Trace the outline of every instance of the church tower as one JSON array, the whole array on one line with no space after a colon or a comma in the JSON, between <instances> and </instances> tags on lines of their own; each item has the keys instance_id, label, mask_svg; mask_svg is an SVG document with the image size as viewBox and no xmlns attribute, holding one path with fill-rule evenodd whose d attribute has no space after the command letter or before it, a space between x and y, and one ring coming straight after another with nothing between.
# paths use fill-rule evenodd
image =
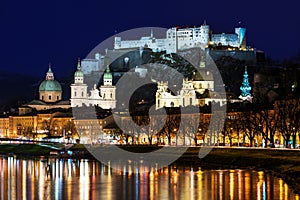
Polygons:
<instances>
[{"instance_id":1,"label":"church tower","mask_svg":"<svg viewBox=\"0 0 300 200\"><path fill-rule=\"evenodd\" d=\"M103 84L100 88L101 94L100 94L104 100L110 100L115 99L115 86L112 85L112 74L110 72L109 66L107 66L106 71L104 74L103 79Z\"/></svg>"},{"instance_id":2,"label":"church tower","mask_svg":"<svg viewBox=\"0 0 300 200\"><path fill-rule=\"evenodd\" d=\"M196 95L192 81L190 81L187 79L183 79L182 88L183 89L179 92L181 100L181 105L182 107L189 106L195 106L197 103L196 99Z\"/></svg>"},{"instance_id":3,"label":"church tower","mask_svg":"<svg viewBox=\"0 0 300 200\"><path fill-rule=\"evenodd\" d=\"M105 109L114 108L116 107L116 87L112 85L113 76L112 75L110 71L109 66L107 66L106 71L104 74L103 79L103 85L100 86L100 94L104 101L101 107Z\"/></svg>"},{"instance_id":4,"label":"church tower","mask_svg":"<svg viewBox=\"0 0 300 200\"><path fill-rule=\"evenodd\" d=\"M79 58L78 60L77 69L74 75L74 84L71 85L71 100L70 98L71 103L71 107L77 107L77 106L81 107L85 102L87 98L87 84L84 83L84 77L83 73L81 69L81 63Z\"/></svg>"}]
</instances>

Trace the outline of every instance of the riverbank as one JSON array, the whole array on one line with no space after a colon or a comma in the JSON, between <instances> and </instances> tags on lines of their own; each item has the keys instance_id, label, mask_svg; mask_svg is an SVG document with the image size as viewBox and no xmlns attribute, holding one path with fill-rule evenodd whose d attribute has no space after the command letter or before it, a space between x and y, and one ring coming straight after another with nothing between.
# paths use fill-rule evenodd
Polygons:
<instances>
[{"instance_id":1,"label":"riverbank","mask_svg":"<svg viewBox=\"0 0 300 200\"><path fill-rule=\"evenodd\" d=\"M281 178L299 194L300 194L300 150L283 149L241 148L214 148L205 156L201 159L199 159L199 153L200 147L189 147L185 153L178 159L174 163L174 164L183 166L200 167L204 170L207 169L247 169L262 170ZM31 144L0 144L0 155L14 155L18 157L39 157L41 156L46 157L51 155L51 154L59 158L74 158L78 159L83 158L93 159L93 157L85 147L84 145L78 144L74 145L67 149L64 145L58 144L45 145ZM121 146L119 147L125 150L137 153L142 153L154 151L162 147L159 146L132 145L128 146ZM170 156L177 147L163 147L168 148L166 153ZM202 147L204 149L211 150L205 147ZM57 151L57 154L52 153Z\"/></svg>"}]
</instances>

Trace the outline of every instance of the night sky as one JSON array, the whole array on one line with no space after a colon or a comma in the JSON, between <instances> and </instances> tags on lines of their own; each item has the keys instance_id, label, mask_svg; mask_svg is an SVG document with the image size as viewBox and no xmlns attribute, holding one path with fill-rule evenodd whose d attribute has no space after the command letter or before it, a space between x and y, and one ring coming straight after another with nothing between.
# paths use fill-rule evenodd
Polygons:
<instances>
[{"instance_id":1,"label":"night sky","mask_svg":"<svg viewBox=\"0 0 300 200\"><path fill-rule=\"evenodd\" d=\"M193 1L165 1L161 0L143 1L114 1L86 0L20 1L2 0L0 8L1 40L1 57L0 70L29 74L44 78L49 61L52 65L57 78L72 75L75 69L78 56L83 58L99 43L116 33L139 27L160 27L169 28L175 26L191 26L203 24L204 19L210 26L214 33L233 33L236 25L240 22L247 28L247 41L248 45L264 51L267 57L280 60L294 56L300 52L298 36L300 38L300 26L299 7L295 0L277 1L268 2L260 0L244 1L205 1L201 0Z\"/></svg>"}]
</instances>

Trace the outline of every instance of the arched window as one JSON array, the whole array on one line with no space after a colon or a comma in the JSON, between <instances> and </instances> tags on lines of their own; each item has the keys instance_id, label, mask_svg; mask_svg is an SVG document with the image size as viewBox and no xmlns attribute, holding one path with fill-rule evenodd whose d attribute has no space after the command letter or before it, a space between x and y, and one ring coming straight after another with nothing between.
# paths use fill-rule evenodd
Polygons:
<instances>
[{"instance_id":1,"label":"arched window","mask_svg":"<svg viewBox=\"0 0 300 200\"><path fill-rule=\"evenodd\" d=\"M84 97L84 92L82 92L82 97Z\"/></svg>"},{"instance_id":2,"label":"arched window","mask_svg":"<svg viewBox=\"0 0 300 200\"><path fill-rule=\"evenodd\" d=\"M77 95L77 93L75 91L74 94L75 98Z\"/></svg>"},{"instance_id":3,"label":"arched window","mask_svg":"<svg viewBox=\"0 0 300 200\"><path fill-rule=\"evenodd\" d=\"M113 96L111 92L110 94L110 98L112 99L112 95Z\"/></svg>"},{"instance_id":4,"label":"arched window","mask_svg":"<svg viewBox=\"0 0 300 200\"><path fill-rule=\"evenodd\" d=\"M49 100L51 100L51 95L49 95Z\"/></svg>"},{"instance_id":5,"label":"arched window","mask_svg":"<svg viewBox=\"0 0 300 200\"><path fill-rule=\"evenodd\" d=\"M170 106L171 104L171 107L174 107L174 102L171 102Z\"/></svg>"}]
</instances>

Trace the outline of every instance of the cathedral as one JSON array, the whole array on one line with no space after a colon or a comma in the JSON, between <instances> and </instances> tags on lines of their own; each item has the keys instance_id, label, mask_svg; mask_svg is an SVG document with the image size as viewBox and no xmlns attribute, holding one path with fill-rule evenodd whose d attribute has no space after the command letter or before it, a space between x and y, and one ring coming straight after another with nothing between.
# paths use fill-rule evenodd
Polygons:
<instances>
[{"instance_id":1,"label":"cathedral","mask_svg":"<svg viewBox=\"0 0 300 200\"><path fill-rule=\"evenodd\" d=\"M40 83L38 90L38 99L33 100L30 102L19 107L19 114L22 115L29 113L34 109L38 111L42 110L46 110L56 108L66 108L66 109L70 107L70 104L68 100L62 100L62 88L60 83L54 78L54 74L52 70L50 63L49 65L47 73L46 71L46 76L44 80Z\"/></svg>"},{"instance_id":2,"label":"cathedral","mask_svg":"<svg viewBox=\"0 0 300 200\"><path fill-rule=\"evenodd\" d=\"M112 109L116 107L116 86L112 85L113 78L108 65L107 67L103 77L103 83L98 89L95 83L94 87L90 90L90 94L88 94L88 86L84 81L84 75L82 71L80 59L78 61L77 69L74 75L74 82L71 86L71 107L94 106L98 106L104 109Z\"/></svg>"}]
</instances>

